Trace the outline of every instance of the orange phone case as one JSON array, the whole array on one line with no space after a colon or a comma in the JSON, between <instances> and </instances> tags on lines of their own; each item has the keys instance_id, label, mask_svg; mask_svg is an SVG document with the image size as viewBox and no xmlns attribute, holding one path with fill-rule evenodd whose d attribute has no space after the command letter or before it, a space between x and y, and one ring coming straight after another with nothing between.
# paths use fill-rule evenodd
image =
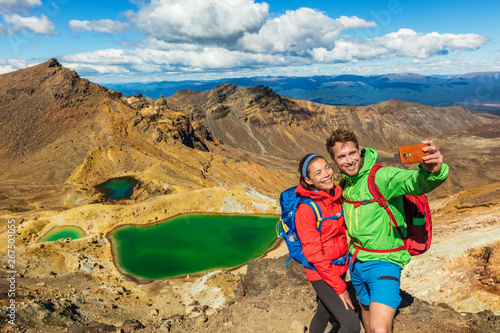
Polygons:
<instances>
[{"instance_id":1,"label":"orange phone case","mask_svg":"<svg viewBox=\"0 0 500 333\"><path fill-rule=\"evenodd\" d=\"M402 164L418 163L422 161L423 156L429 155L429 153L424 153L422 150L423 147L428 146L425 144L419 144L415 145L403 146L399 147L399 151L401 163Z\"/></svg>"}]
</instances>

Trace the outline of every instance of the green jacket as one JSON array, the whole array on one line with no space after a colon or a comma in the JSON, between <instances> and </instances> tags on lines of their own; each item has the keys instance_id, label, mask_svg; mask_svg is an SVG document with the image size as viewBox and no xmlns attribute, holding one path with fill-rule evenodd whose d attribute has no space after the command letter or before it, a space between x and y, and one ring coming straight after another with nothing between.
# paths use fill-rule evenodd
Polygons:
<instances>
[{"instance_id":1,"label":"green jacket","mask_svg":"<svg viewBox=\"0 0 500 333\"><path fill-rule=\"evenodd\" d=\"M375 182L381 193L385 198L404 235L406 235L406 225L402 203L402 196L408 194L418 196L431 191L440 185L448 177L449 165L443 164L439 174L434 175L429 173L420 165L418 170L406 170L394 167L384 167L377 172ZM352 204L343 202L344 215L348 233L354 243L369 249L390 249L402 246L403 242L394 225L389 228L392 223L388 214L378 203L372 203L356 207ZM342 195L344 199L352 201L360 201L373 198L369 191L367 181L370 170L376 163L378 153L370 148L365 148L360 151L365 160L358 174L351 177L341 173L340 175L345 181L344 191ZM382 260L393 262L403 267L409 262L411 257L407 250L388 253L375 253L360 250L356 258L361 261ZM349 249L350 253L354 254L355 248L351 245Z\"/></svg>"}]
</instances>

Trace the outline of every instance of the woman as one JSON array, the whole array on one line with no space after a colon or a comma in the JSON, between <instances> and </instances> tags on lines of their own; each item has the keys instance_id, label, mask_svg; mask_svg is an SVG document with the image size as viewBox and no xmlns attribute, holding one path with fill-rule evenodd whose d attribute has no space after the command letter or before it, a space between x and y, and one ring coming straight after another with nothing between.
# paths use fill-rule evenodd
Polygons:
<instances>
[{"instance_id":1,"label":"woman","mask_svg":"<svg viewBox=\"0 0 500 333\"><path fill-rule=\"evenodd\" d=\"M319 233L316 226L317 219L311 207L301 202L298 208L295 217L297 232L302 244L303 253L308 261L314 265L315 270L305 268L306 277L311 283L317 294L317 310L311 322L309 333L323 333L330 318L334 316L341 325L339 332L360 332L360 322L349 297L344 280L348 268L347 255L347 242L345 224L343 216L337 219L329 219L323 220ZM342 208L340 203L341 189L333 183L333 171L324 158L314 154L309 154L304 157L299 164L300 182L295 192L303 198L309 198L317 203L321 211L323 218L327 218L342 212Z\"/></svg>"}]
</instances>

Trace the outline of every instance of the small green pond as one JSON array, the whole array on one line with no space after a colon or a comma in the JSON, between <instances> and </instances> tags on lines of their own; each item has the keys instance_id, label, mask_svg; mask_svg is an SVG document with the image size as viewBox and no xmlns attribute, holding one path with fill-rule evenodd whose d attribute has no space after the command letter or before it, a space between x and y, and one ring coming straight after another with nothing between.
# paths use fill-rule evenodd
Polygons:
<instances>
[{"instance_id":1,"label":"small green pond","mask_svg":"<svg viewBox=\"0 0 500 333\"><path fill-rule=\"evenodd\" d=\"M273 215L201 214L184 214L152 225L144 226L127 225L119 227L110 232L109 237L111 242L116 264L125 273L140 278L153 279L173 277L202 272L213 269L226 269L238 267L266 253L277 241L275 227L278 217Z\"/></svg>"},{"instance_id":2,"label":"small green pond","mask_svg":"<svg viewBox=\"0 0 500 333\"><path fill-rule=\"evenodd\" d=\"M60 239L70 238L71 239L77 239L85 237L85 233L81 228L77 227L64 226L62 227L55 227L48 232L37 241L40 242L56 241Z\"/></svg>"},{"instance_id":3,"label":"small green pond","mask_svg":"<svg viewBox=\"0 0 500 333\"><path fill-rule=\"evenodd\" d=\"M127 199L131 197L134 187L140 183L136 178L132 177L120 177L118 178L114 178L102 183L95 186L96 189L104 194L108 199L117 200Z\"/></svg>"}]
</instances>

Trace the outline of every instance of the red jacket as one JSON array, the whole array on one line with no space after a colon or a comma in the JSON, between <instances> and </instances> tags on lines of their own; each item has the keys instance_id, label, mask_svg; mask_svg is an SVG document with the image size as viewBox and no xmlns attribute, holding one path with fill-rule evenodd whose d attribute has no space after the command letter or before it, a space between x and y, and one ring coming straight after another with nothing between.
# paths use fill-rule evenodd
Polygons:
<instances>
[{"instance_id":1,"label":"red jacket","mask_svg":"<svg viewBox=\"0 0 500 333\"><path fill-rule=\"evenodd\" d=\"M310 281L315 281L323 279L326 283L332 287L337 294L342 294L346 289L346 285L341 276L347 272L348 268L348 263L347 259L344 266L332 265L331 261L343 256L347 251L347 242L345 221L343 216L338 219L332 219L323 221L320 234L316 228L316 218L311 208L307 204L301 203L298 208L295 217L297 232L302 244L303 253L308 261L314 265L316 271L305 268L306 277ZM323 191L315 192L306 190L299 184L295 192L304 198L307 197L315 201L318 205L324 218L332 216L341 212L342 207L339 199L343 190L334 185L334 196L330 195Z\"/></svg>"}]
</instances>

